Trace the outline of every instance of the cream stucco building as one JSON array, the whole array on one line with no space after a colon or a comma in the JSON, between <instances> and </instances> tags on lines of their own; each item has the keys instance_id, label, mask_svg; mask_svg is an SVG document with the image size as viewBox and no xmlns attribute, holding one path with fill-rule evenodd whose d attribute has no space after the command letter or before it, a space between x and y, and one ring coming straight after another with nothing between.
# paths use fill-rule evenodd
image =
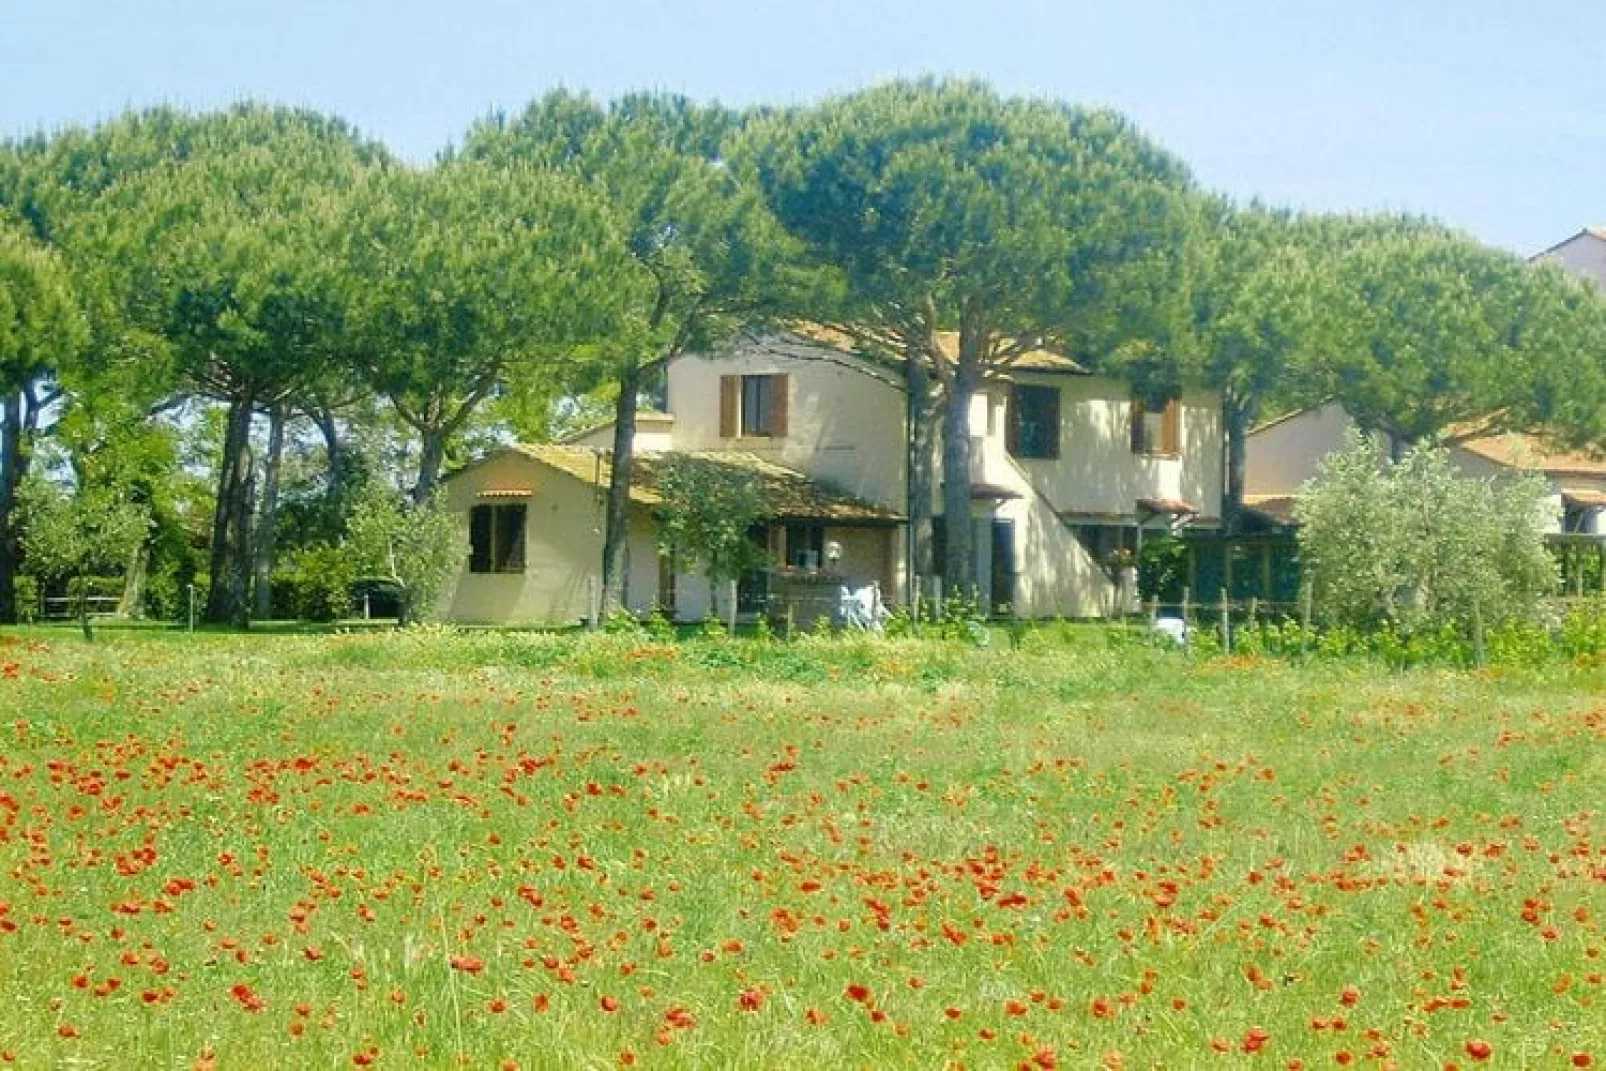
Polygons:
<instances>
[{"instance_id":1,"label":"cream stucco building","mask_svg":"<svg viewBox=\"0 0 1606 1071\"><path fill-rule=\"evenodd\" d=\"M821 570L825 548L841 552L831 574L848 585L879 584L888 602L902 601L910 587L907 546L906 403L898 370L820 332L754 336L718 356L687 355L668 363L663 413L643 414L638 423L626 604L635 613L662 607L684 621L700 618L712 608L707 583L659 555L653 519L655 459L671 451L738 468L763 483L775 506L760 538L783 577ZM1068 358L1037 350L979 390L972 407L971 525L981 599L997 610L1023 616L1097 616L1120 608L1120 552L1137 544L1139 530L1218 525L1222 490L1222 432L1218 397L1196 390L1146 412L1122 380L1090 374ZM448 598L447 616L460 622L575 621L586 615L599 569L611 425L603 425L557 446L513 446L452 476L446 484L450 507L468 517L475 553ZM942 510L939 468L932 507Z\"/></svg>"}]
</instances>

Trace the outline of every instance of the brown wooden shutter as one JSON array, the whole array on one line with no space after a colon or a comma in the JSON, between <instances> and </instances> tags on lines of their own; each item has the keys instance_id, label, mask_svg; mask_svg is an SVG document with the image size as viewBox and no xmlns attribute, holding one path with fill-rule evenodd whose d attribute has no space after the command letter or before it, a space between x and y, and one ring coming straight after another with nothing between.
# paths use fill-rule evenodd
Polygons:
<instances>
[{"instance_id":1,"label":"brown wooden shutter","mask_svg":"<svg viewBox=\"0 0 1606 1071\"><path fill-rule=\"evenodd\" d=\"M470 538L471 542L470 571L476 573L486 573L491 571L492 508L487 505L476 505L470 509Z\"/></svg>"},{"instance_id":2,"label":"brown wooden shutter","mask_svg":"<svg viewBox=\"0 0 1606 1071\"><path fill-rule=\"evenodd\" d=\"M1061 392L1058 387L1052 387L1047 395L1048 404L1045 408L1044 420L1047 427L1046 457L1050 459L1059 459L1061 452L1061 435L1060 408Z\"/></svg>"},{"instance_id":3,"label":"brown wooden shutter","mask_svg":"<svg viewBox=\"0 0 1606 1071\"><path fill-rule=\"evenodd\" d=\"M498 572L523 573L526 567L526 529L527 507L521 504L501 506L502 531L499 539L504 560Z\"/></svg>"},{"instance_id":4,"label":"brown wooden shutter","mask_svg":"<svg viewBox=\"0 0 1606 1071\"><path fill-rule=\"evenodd\" d=\"M739 428L739 413L741 386L741 376L725 375L720 377L720 427L719 434L721 438L733 438L737 436Z\"/></svg>"},{"instance_id":5,"label":"brown wooden shutter","mask_svg":"<svg viewBox=\"0 0 1606 1071\"><path fill-rule=\"evenodd\" d=\"M1181 453L1180 419L1181 413L1180 399L1173 399L1168 402L1163 415L1163 452L1167 454L1176 455Z\"/></svg>"},{"instance_id":6,"label":"brown wooden shutter","mask_svg":"<svg viewBox=\"0 0 1606 1071\"><path fill-rule=\"evenodd\" d=\"M1136 454L1144 452L1143 432L1143 420L1144 410L1141 402L1135 399L1129 404L1129 436L1131 452Z\"/></svg>"},{"instance_id":7,"label":"brown wooden shutter","mask_svg":"<svg viewBox=\"0 0 1606 1071\"><path fill-rule=\"evenodd\" d=\"M789 424L789 410L790 376L786 374L775 374L770 376L771 408L770 432L772 437L779 438L787 436Z\"/></svg>"},{"instance_id":8,"label":"brown wooden shutter","mask_svg":"<svg viewBox=\"0 0 1606 1071\"><path fill-rule=\"evenodd\" d=\"M1010 456L1019 456L1020 442L1021 409L1019 395L1020 387L1012 384L1006 398L1005 429L1006 449Z\"/></svg>"}]
</instances>

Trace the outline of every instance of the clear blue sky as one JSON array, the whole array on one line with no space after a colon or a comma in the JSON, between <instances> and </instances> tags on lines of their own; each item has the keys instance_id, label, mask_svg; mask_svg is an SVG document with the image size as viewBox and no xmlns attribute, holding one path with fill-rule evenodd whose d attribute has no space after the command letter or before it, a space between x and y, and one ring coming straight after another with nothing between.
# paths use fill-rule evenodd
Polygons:
<instances>
[{"instance_id":1,"label":"clear blue sky","mask_svg":"<svg viewBox=\"0 0 1606 1071\"><path fill-rule=\"evenodd\" d=\"M985 77L1003 90L1116 106L1191 164L1202 183L1231 193L1309 209L1402 209L1431 214L1498 245L1528 254L1606 218L1606 3L1601 0L1109 0L1098 4L1067 0L675 0L524 0L365 0L0 0L0 137L107 117L127 106L168 102L206 108L247 96L303 104L341 114L407 157L424 161L492 107L511 109L559 83L607 97L632 88L666 89L733 103L802 101L901 75L932 73Z\"/></svg>"}]
</instances>

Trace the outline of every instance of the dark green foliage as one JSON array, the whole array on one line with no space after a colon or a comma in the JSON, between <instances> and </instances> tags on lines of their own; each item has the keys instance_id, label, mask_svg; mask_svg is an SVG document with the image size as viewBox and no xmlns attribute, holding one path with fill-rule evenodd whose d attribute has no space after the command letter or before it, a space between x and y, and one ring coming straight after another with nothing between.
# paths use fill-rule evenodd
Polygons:
<instances>
[{"instance_id":1,"label":"dark green foliage","mask_svg":"<svg viewBox=\"0 0 1606 1071\"><path fill-rule=\"evenodd\" d=\"M351 616L353 607L352 587L356 579L356 570L348 553L336 546L316 545L292 551L275 572L273 579L274 616L321 622L335 621Z\"/></svg>"}]
</instances>

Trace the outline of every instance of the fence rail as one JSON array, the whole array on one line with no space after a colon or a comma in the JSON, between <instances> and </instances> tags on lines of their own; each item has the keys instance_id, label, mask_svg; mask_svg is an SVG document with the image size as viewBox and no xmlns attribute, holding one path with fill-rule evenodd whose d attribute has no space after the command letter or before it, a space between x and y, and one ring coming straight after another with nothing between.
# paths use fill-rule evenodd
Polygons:
<instances>
[{"instance_id":1,"label":"fence rail","mask_svg":"<svg viewBox=\"0 0 1606 1071\"><path fill-rule=\"evenodd\" d=\"M77 617L80 599L74 596L41 596L40 601L40 620L65 620ZM121 602L120 596L87 596L82 600L91 616L114 616Z\"/></svg>"}]
</instances>

